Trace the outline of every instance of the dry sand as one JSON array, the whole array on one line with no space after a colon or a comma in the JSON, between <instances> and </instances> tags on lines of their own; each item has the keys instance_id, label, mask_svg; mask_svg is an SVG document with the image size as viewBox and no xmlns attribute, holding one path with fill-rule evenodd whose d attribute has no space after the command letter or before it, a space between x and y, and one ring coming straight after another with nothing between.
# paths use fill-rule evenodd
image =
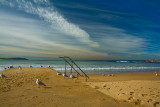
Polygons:
<instances>
[{"instance_id":1,"label":"dry sand","mask_svg":"<svg viewBox=\"0 0 160 107\"><path fill-rule=\"evenodd\" d=\"M65 78L61 76L57 76L55 71L51 69L47 68L23 68L20 70L17 68L13 68L2 72L8 77L4 78L0 78L0 107L85 107L89 106L94 107L117 107L152 106L159 106L160 100L160 77L156 77L154 73L134 74L118 75L112 76L114 77L108 76L94 75L90 75L90 79L85 83L85 78L73 79ZM47 85L46 87L41 86L40 89L35 82L37 78Z\"/></svg>"},{"instance_id":2,"label":"dry sand","mask_svg":"<svg viewBox=\"0 0 160 107\"><path fill-rule=\"evenodd\" d=\"M87 106L96 107L130 107L131 104L124 102L120 102L108 96L107 96L100 92L82 83L82 80L84 83L85 79L86 78L79 78L79 80L75 79L74 80L67 78L64 79L62 76L57 76L55 71L48 68L22 68L22 71L17 68L13 68L2 72L8 77L6 78L0 78L0 107L89 107ZM43 86L39 88L36 83L37 78L47 85L48 86L44 87Z\"/></svg>"},{"instance_id":3,"label":"dry sand","mask_svg":"<svg viewBox=\"0 0 160 107\"><path fill-rule=\"evenodd\" d=\"M128 74L122 74L111 76L94 76L96 75L90 76L90 77L94 79L90 80L92 82L86 82L86 84L91 86L91 87L96 89L101 92L116 99L121 101L125 101L135 105L142 105L148 107L160 107L160 76L156 76L154 72L152 73L146 73Z\"/></svg>"}]
</instances>

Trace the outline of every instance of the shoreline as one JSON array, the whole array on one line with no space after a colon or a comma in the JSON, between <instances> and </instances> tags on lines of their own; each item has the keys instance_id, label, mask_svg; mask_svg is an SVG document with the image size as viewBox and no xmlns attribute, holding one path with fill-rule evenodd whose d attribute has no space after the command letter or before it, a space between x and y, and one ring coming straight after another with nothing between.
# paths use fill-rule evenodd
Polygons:
<instances>
[{"instance_id":1,"label":"shoreline","mask_svg":"<svg viewBox=\"0 0 160 107\"><path fill-rule=\"evenodd\" d=\"M138 106L159 107L160 105L160 76L155 76L154 72L148 73L124 74L116 74L112 76L96 75L89 75L90 79L86 82L84 77L80 77L79 79L75 79L65 78L61 76L57 76L56 71L50 69L46 67L34 67L30 68L26 67L21 70L17 68L12 68L2 72L8 77L6 78L0 78L0 106L8 107L12 104L13 106L18 107L22 105L24 106L29 106L33 107L37 105L43 107L43 106L50 107L54 106L63 107L67 107L75 105L79 107L83 105L86 107L88 106L99 107L99 106L104 107L108 106L111 107L130 107ZM37 78L44 82L48 86L39 88L35 82Z\"/></svg>"}]
</instances>

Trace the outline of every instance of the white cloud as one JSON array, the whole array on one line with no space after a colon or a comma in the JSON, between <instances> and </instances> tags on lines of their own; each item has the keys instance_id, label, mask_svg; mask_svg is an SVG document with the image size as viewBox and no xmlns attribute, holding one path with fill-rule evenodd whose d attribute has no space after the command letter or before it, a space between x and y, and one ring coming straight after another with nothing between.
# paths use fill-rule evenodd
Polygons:
<instances>
[{"instance_id":1,"label":"white cloud","mask_svg":"<svg viewBox=\"0 0 160 107\"><path fill-rule=\"evenodd\" d=\"M0 22L0 44L4 44L0 48L0 52L4 54L11 53L17 55L23 55L45 57L55 57L67 55L70 56L83 59L119 59L119 57L113 56L106 53L114 54L115 53L117 54L122 53L129 54L133 52L140 54L145 52L143 50L146 45L146 40L142 38L126 33L125 30L105 25L101 25L97 24L91 26L89 25L83 27L91 30L90 34L93 34L94 39L93 37L91 41L90 35L87 32L76 25L66 20L61 14L56 11L55 6L54 8L48 0L14 0L16 1L8 0L0 0L0 4L6 5L12 7L17 8L31 14L36 15L42 18L47 24L43 26L43 21L36 20L33 18L25 17L21 15L16 16L16 15L6 13L1 11ZM51 26L50 28L47 26Z\"/></svg>"},{"instance_id":2,"label":"white cloud","mask_svg":"<svg viewBox=\"0 0 160 107\"><path fill-rule=\"evenodd\" d=\"M137 52L140 53L144 52L145 48L146 44L147 46L147 41L146 39L131 35L132 34L127 34L125 31L125 30L120 29L108 26L109 27L105 27L105 32L104 32L100 35L104 35L106 36L102 38L104 39L99 39L101 46L102 49L107 50L105 51L112 53L110 52L119 53L127 53L134 54L134 53L136 54Z\"/></svg>"},{"instance_id":3,"label":"white cloud","mask_svg":"<svg viewBox=\"0 0 160 107\"><path fill-rule=\"evenodd\" d=\"M76 38L83 43L88 44L88 45L93 47L97 47L99 46L98 43L95 42L90 39L90 35L84 30L80 28L76 25L67 21L67 19L66 19L56 11L55 6L54 8L48 0L33 0L35 1L30 0L26 1L27 0L14 0L16 1L9 0L5 0L7 1L2 0L0 3L7 5L9 5L11 7L15 7L20 9L28 13L32 14L37 15L43 19L47 22L50 23L52 28L55 29L61 33L63 33L67 36L71 36Z\"/></svg>"},{"instance_id":4,"label":"white cloud","mask_svg":"<svg viewBox=\"0 0 160 107\"><path fill-rule=\"evenodd\" d=\"M70 40L71 44L64 44L63 42L67 41L62 39L64 39L64 35L56 34L55 34L48 29L47 26L42 26L40 21L29 18L24 17L7 13L0 11L1 12L0 21L1 19L0 26L0 53L2 54L14 56L23 56L42 57L54 57L56 58L60 56L69 56L81 59L94 59L98 58L101 59L113 57L112 58L115 56L111 56L105 53L97 52L92 50L88 47L86 47L79 45L72 45L72 43L77 44ZM60 39L61 42L57 41L57 39ZM62 38L58 38L58 37L58 36L62 36Z\"/></svg>"},{"instance_id":5,"label":"white cloud","mask_svg":"<svg viewBox=\"0 0 160 107\"><path fill-rule=\"evenodd\" d=\"M0 48L1 54L5 54L7 55L11 53L12 53L12 56L25 56L40 57L51 57L58 58L60 56L71 56L72 58L85 59L85 60L88 59L103 59L107 58L110 59L115 58L114 56L110 56L104 53L97 52L89 50L81 50L77 51L63 50L55 50L57 51L52 50L48 51L44 50L38 50L28 49L15 47L9 46L0 46Z\"/></svg>"}]
</instances>

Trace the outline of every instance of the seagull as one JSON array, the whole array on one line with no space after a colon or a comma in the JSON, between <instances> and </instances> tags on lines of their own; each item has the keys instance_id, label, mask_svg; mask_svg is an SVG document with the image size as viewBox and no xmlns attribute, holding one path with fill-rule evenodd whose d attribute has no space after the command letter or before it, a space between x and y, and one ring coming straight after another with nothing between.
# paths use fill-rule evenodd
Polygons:
<instances>
[{"instance_id":1,"label":"seagull","mask_svg":"<svg viewBox=\"0 0 160 107\"><path fill-rule=\"evenodd\" d=\"M114 76L114 74L108 74L108 76Z\"/></svg>"},{"instance_id":2,"label":"seagull","mask_svg":"<svg viewBox=\"0 0 160 107\"><path fill-rule=\"evenodd\" d=\"M68 77L65 73L61 74L65 77Z\"/></svg>"},{"instance_id":3,"label":"seagull","mask_svg":"<svg viewBox=\"0 0 160 107\"><path fill-rule=\"evenodd\" d=\"M156 76L158 76L158 74L159 73L155 72Z\"/></svg>"},{"instance_id":4,"label":"seagull","mask_svg":"<svg viewBox=\"0 0 160 107\"><path fill-rule=\"evenodd\" d=\"M21 66L19 66L19 70L22 70Z\"/></svg>"},{"instance_id":5,"label":"seagull","mask_svg":"<svg viewBox=\"0 0 160 107\"><path fill-rule=\"evenodd\" d=\"M58 72L57 75L61 75L62 74Z\"/></svg>"},{"instance_id":6,"label":"seagull","mask_svg":"<svg viewBox=\"0 0 160 107\"><path fill-rule=\"evenodd\" d=\"M104 76L105 76L105 74L101 74Z\"/></svg>"},{"instance_id":7,"label":"seagull","mask_svg":"<svg viewBox=\"0 0 160 107\"><path fill-rule=\"evenodd\" d=\"M2 73L1 72L0 77L7 77Z\"/></svg>"},{"instance_id":8,"label":"seagull","mask_svg":"<svg viewBox=\"0 0 160 107\"><path fill-rule=\"evenodd\" d=\"M10 66L10 68L15 68L12 66L14 65Z\"/></svg>"},{"instance_id":9,"label":"seagull","mask_svg":"<svg viewBox=\"0 0 160 107\"><path fill-rule=\"evenodd\" d=\"M43 82L37 79L36 82L36 84L40 86L41 85L46 86Z\"/></svg>"},{"instance_id":10,"label":"seagull","mask_svg":"<svg viewBox=\"0 0 160 107\"><path fill-rule=\"evenodd\" d=\"M75 75L74 77L71 73L70 78L75 78Z\"/></svg>"}]
</instances>

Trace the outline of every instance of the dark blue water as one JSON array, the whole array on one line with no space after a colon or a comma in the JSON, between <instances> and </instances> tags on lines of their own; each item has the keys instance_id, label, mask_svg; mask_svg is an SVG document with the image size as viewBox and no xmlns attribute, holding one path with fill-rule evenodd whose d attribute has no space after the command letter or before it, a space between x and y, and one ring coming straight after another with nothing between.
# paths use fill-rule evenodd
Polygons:
<instances>
[{"instance_id":1,"label":"dark blue water","mask_svg":"<svg viewBox=\"0 0 160 107\"><path fill-rule=\"evenodd\" d=\"M146 72L152 72L154 71L159 72L160 70L160 63L143 63L137 62L119 61L75 61L79 66L84 71L88 74L107 74L128 73ZM65 62L61 60L60 61L56 60L52 61L36 60L0 60L0 71L4 70L5 66L6 68L12 65L15 67L21 66L24 67L30 67L28 66L38 67L42 66L46 67L50 66L54 69L61 72L64 72L64 66ZM69 73L71 69L69 65L67 65L67 70ZM77 70L76 66L74 66Z\"/></svg>"}]
</instances>

